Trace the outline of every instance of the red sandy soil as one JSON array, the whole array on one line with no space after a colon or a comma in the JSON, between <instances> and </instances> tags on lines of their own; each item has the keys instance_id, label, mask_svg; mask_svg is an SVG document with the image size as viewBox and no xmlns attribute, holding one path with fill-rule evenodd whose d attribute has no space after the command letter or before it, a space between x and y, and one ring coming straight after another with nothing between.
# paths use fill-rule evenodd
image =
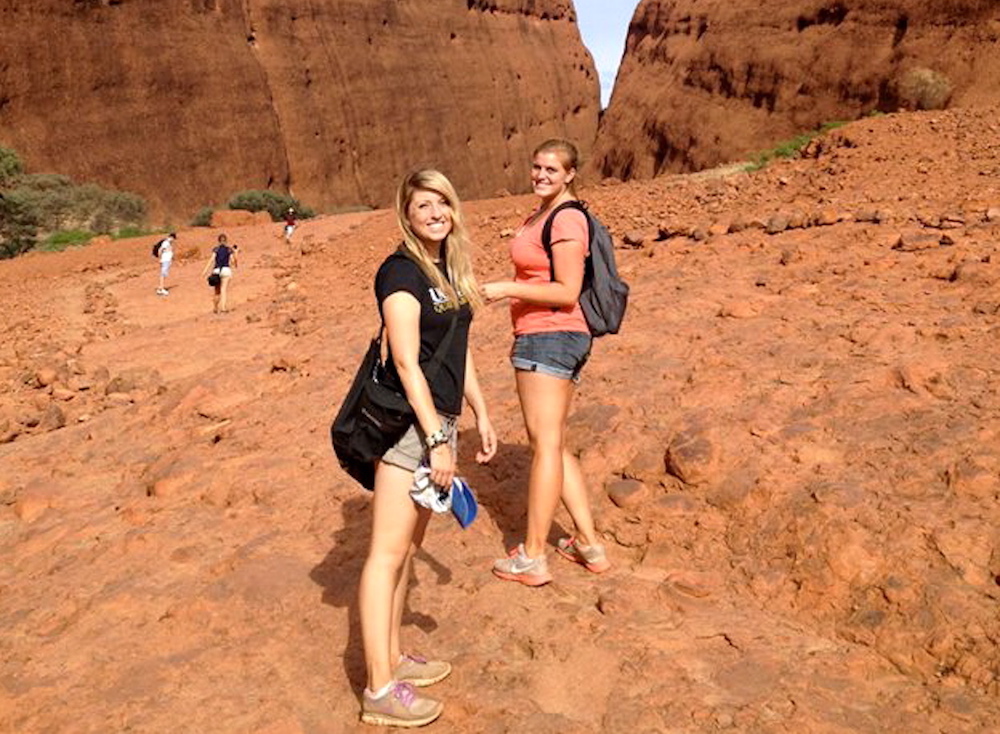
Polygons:
<instances>
[{"instance_id":1,"label":"red sandy soil","mask_svg":"<svg viewBox=\"0 0 1000 734\"><path fill-rule=\"evenodd\" d=\"M476 316L472 346L502 445L486 469L471 460L476 432L464 416L460 466L480 497L481 517L464 532L448 517L435 518L416 566L404 630L411 650L453 660L456 672L433 690L447 702L436 732L987 732L1000 716L1000 348L1000 141L996 108L868 119L825 135L803 157L751 174L731 172L593 187L582 192L620 240L619 265L634 290L623 333L597 341L575 404L572 439L590 480L598 523L615 566L598 578L553 556L554 584L533 590L494 580L488 566L523 533L528 452L507 357L511 336L505 307L489 307ZM328 425L377 322L371 283L376 267L397 241L392 213L380 211L307 220L290 247L279 238L280 224L226 230L243 251L230 314L215 316L200 271L217 230L182 230L169 297L158 297L150 237L0 263L0 329L0 730L14 732L244 732L312 734L369 730L356 721L364 674L355 593L368 539L370 498L336 467L328 442ZM507 275L506 238L533 205L528 197L467 203L482 278Z\"/></svg>"}]
</instances>

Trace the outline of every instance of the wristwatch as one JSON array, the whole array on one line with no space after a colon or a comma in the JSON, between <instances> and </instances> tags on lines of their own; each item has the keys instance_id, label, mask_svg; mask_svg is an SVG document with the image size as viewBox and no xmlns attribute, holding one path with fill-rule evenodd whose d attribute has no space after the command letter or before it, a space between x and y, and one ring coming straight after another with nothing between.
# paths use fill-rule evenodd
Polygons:
<instances>
[{"instance_id":1,"label":"wristwatch","mask_svg":"<svg viewBox=\"0 0 1000 734\"><path fill-rule=\"evenodd\" d=\"M443 427L425 437L425 442L428 450L432 450L438 446L447 443L450 437L449 432Z\"/></svg>"}]
</instances>

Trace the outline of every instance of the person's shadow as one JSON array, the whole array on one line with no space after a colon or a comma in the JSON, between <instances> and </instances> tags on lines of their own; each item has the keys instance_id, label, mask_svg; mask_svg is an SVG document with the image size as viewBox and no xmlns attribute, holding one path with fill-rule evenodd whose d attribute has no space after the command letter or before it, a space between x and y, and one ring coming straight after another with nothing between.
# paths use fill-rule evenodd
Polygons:
<instances>
[{"instance_id":1,"label":"person's shadow","mask_svg":"<svg viewBox=\"0 0 1000 734\"><path fill-rule=\"evenodd\" d=\"M310 579L323 589L322 602L348 611L348 637L343 657L344 673L359 698L367 682L367 676L357 596L361 573L367 556L371 533L371 497L358 486L357 492L341 504L343 527L334 534L332 547L321 562L310 571ZM461 431L459 439L459 470L475 493L479 506L478 523L488 514L503 535L503 549L512 548L523 540L526 525L527 497L526 488L531 459L530 449L524 444L502 444L490 464L480 465L474 460L480 439L475 429ZM446 585L452 582L452 570L422 548L415 556L414 565L424 563L434 572L436 585ZM410 609L407 602L402 619L403 626L413 625L428 633L438 628L438 622L432 616ZM565 533L554 523L550 539ZM411 570L410 589L419 582Z\"/></svg>"},{"instance_id":2,"label":"person's shadow","mask_svg":"<svg viewBox=\"0 0 1000 734\"><path fill-rule=\"evenodd\" d=\"M527 524L528 485L532 456L531 450L525 439L515 444L500 444L496 455L488 465L476 464L475 457L479 439L475 428L460 433L459 454L460 471L474 491L482 512L488 513L502 534L503 549L509 551L524 541ZM559 538L571 534L555 519L550 529L548 541L553 547Z\"/></svg>"},{"instance_id":3,"label":"person's shadow","mask_svg":"<svg viewBox=\"0 0 1000 734\"><path fill-rule=\"evenodd\" d=\"M310 571L310 578L323 589L322 602L348 611L348 638L343 657L345 674L356 694L360 697L367 678L357 596L361 573L367 556L371 533L371 499L363 494L364 490L358 488L358 494L342 503L343 527L333 535L334 545L321 562ZM425 563L435 573L437 585L449 584L452 578L451 569L441 563L432 555L422 548L415 556L414 563ZM406 604L401 624L416 626L425 632L433 632L439 625L432 616L411 610ZM411 571L410 590L417 582Z\"/></svg>"}]
</instances>

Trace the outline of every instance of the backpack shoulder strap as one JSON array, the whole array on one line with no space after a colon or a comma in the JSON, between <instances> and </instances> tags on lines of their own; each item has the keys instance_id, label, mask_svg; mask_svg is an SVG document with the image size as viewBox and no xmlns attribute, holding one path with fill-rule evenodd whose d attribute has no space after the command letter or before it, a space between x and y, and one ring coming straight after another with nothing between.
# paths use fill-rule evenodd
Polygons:
<instances>
[{"instance_id":1,"label":"backpack shoulder strap","mask_svg":"<svg viewBox=\"0 0 1000 734\"><path fill-rule=\"evenodd\" d=\"M550 269L550 280L555 281L554 265L552 254L552 244L551 240L553 223L555 218L558 213L566 209L575 209L583 212L587 219L588 225L588 237L592 237L593 231L589 210L585 202L574 199L564 202L557 206L547 218L543 226L542 233L542 245L549 259Z\"/></svg>"}]
</instances>

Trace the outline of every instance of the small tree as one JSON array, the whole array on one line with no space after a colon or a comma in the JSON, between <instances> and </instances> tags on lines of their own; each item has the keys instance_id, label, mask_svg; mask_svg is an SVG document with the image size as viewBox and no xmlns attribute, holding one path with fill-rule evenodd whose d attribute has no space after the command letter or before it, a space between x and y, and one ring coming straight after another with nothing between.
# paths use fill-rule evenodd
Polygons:
<instances>
[{"instance_id":1,"label":"small tree","mask_svg":"<svg viewBox=\"0 0 1000 734\"><path fill-rule=\"evenodd\" d=\"M16 152L8 148L0 147L0 189L9 187L15 183L17 178L23 173L23 165L19 157Z\"/></svg>"},{"instance_id":2,"label":"small tree","mask_svg":"<svg viewBox=\"0 0 1000 734\"><path fill-rule=\"evenodd\" d=\"M70 177L59 174L26 174L19 156L12 150L0 146L0 259L11 258L40 246L37 240L39 229L47 234L47 245L65 245L93 232L110 233L123 227L140 227L145 223L146 203L140 196L126 192L105 189L93 183L76 184Z\"/></svg>"},{"instance_id":3,"label":"small tree","mask_svg":"<svg viewBox=\"0 0 1000 734\"><path fill-rule=\"evenodd\" d=\"M0 194L0 259L7 259L15 257L34 248L37 242L36 238L39 221L34 210L17 196L13 194Z\"/></svg>"}]
</instances>

